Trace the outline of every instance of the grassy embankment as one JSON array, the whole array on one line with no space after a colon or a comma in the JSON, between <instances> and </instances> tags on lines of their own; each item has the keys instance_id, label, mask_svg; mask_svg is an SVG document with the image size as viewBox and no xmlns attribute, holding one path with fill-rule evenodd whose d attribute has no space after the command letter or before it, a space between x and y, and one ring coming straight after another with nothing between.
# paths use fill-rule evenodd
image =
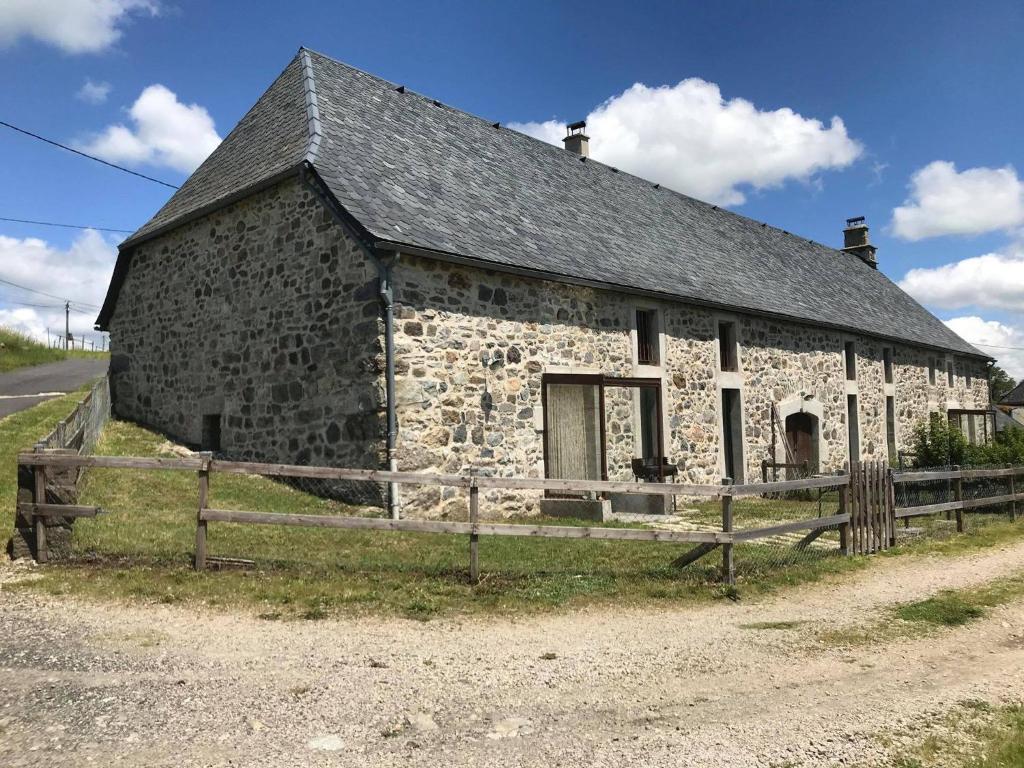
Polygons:
<instances>
[{"instance_id":1,"label":"grassy embankment","mask_svg":"<svg viewBox=\"0 0 1024 768\"><path fill-rule=\"evenodd\" d=\"M77 350L67 350L49 348L28 336L8 328L0 327L0 373L10 371L18 368L60 361L74 357L100 357L105 356L109 353Z\"/></svg>"}]
</instances>

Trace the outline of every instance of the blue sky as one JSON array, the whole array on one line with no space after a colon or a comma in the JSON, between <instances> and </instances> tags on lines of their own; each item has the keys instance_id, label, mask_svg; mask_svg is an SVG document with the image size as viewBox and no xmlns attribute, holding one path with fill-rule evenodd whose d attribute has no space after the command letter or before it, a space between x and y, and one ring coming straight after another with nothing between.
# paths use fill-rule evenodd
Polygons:
<instances>
[{"instance_id":1,"label":"blue sky","mask_svg":"<svg viewBox=\"0 0 1024 768\"><path fill-rule=\"evenodd\" d=\"M0 65L5 73L0 120L103 155L135 170L177 184L253 103L302 44L466 110L546 137L551 125L591 116L592 147L617 165L827 244L839 245L845 217L867 215L882 268L972 342L979 342L1018 376L1024 375L1024 353L998 347L1024 347L1024 181L1014 169L1021 165L1024 5L1014 1L973 4L935 2L859 3L781 2L661 3L249 2L245 4L159 0L15 0L0 7ZM125 229L138 227L164 202L171 191L0 128L0 216ZM0 222L0 278L82 302L76 328L87 330L105 287L118 235ZM37 332L61 319L46 296L0 286L0 320Z\"/></svg>"}]
</instances>

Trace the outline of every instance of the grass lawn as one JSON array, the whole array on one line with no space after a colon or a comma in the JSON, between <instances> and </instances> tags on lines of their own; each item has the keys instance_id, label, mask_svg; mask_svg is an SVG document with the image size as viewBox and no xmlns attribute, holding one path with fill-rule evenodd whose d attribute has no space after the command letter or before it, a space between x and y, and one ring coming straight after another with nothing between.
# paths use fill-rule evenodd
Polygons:
<instances>
[{"instance_id":1,"label":"grass lawn","mask_svg":"<svg viewBox=\"0 0 1024 768\"><path fill-rule=\"evenodd\" d=\"M80 503L99 505L108 512L98 518L79 520L75 525L73 562L48 566L40 579L24 585L54 593L133 597L166 602L189 602L250 607L266 618L315 618L338 613L379 612L422 618L443 614L508 613L613 602L617 604L670 603L758 593L862 566L864 558L840 558L832 552L812 551L780 560L778 548L753 545L737 546L738 591L717 584L720 556L714 554L681 571L670 562L688 548L681 544L481 536L480 544L481 584L471 585L468 579L468 536L315 529L209 523L209 555L254 559L257 567L246 570L227 569L196 573L190 568L194 545L197 486L195 472L90 470ZM211 507L348 515L358 511L337 502L324 500L264 478L214 474L211 479ZM110 422L96 450L97 454L157 456L163 438L129 423ZM558 518L557 524L580 524Z\"/></svg>"},{"instance_id":2,"label":"grass lawn","mask_svg":"<svg viewBox=\"0 0 1024 768\"><path fill-rule=\"evenodd\" d=\"M3 530L12 523L17 490L16 457L20 451L30 450L35 443L50 432L61 419L69 415L88 388L83 388L77 392L47 401L37 406L19 412L0 420L0 507L7 516L3 523Z\"/></svg>"},{"instance_id":3,"label":"grass lawn","mask_svg":"<svg viewBox=\"0 0 1024 768\"><path fill-rule=\"evenodd\" d=\"M654 542L603 541L481 536L480 545L481 584L473 585L468 580L468 536L358 531L209 523L208 554L255 560L254 568L192 571L198 484L194 472L90 469L80 503L100 505L107 512L98 518L79 520L74 527L74 560L47 566L39 579L23 583L21 587L63 594L244 607L268 619L310 618L357 613L383 613L424 619L440 615L490 613L506 614L601 605L673 604L724 597L737 599L863 567L870 558L842 558L831 548L798 553L787 547L750 544L736 545L737 588L725 588L717 582L721 557L716 552L680 571L670 564L688 545ZM211 477L211 507L323 514L360 514L364 510L325 500L265 478L216 474ZM130 423L111 421L95 451L99 454L157 456L165 439ZM990 525L973 534L928 544L927 551L950 551L993 544L1024 534L1024 526ZM25 446L62 414L59 400L15 416ZM804 502L799 510L774 500L770 506L789 519L808 516ZM11 418L0 423L0 446L9 444L4 431L15 426ZM3 459L12 476L14 449ZM11 484L3 498L15 498ZM565 525L574 522L560 519L547 521Z\"/></svg>"},{"instance_id":4,"label":"grass lawn","mask_svg":"<svg viewBox=\"0 0 1024 768\"><path fill-rule=\"evenodd\" d=\"M0 373L23 367L60 361L73 357L107 356L107 352L93 352L77 350L66 351L59 349L50 348L26 335L8 328L0 327Z\"/></svg>"}]
</instances>

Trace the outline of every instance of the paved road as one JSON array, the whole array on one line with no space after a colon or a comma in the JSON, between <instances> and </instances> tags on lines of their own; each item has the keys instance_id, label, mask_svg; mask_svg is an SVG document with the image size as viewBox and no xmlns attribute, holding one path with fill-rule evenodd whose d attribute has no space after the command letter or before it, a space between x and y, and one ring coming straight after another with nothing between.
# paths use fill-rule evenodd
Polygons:
<instances>
[{"instance_id":1,"label":"paved road","mask_svg":"<svg viewBox=\"0 0 1024 768\"><path fill-rule=\"evenodd\" d=\"M105 358L82 358L23 368L0 374L0 419L33 406L46 400L77 389L105 372L109 361Z\"/></svg>"}]
</instances>

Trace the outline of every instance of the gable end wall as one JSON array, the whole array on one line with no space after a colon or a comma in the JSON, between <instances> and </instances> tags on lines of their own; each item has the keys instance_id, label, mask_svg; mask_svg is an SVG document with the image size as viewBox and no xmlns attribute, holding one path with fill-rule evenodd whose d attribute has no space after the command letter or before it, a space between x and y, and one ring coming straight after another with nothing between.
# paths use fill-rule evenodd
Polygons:
<instances>
[{"instance_id":1,"label":"gable end wall","mask_svg":"<svg viewBox=\"0 0 1024 768\"><path fill-rule=\"evenodd\" d=\"M321 204L297 179L292 179L136 247L110 323L114 409L118 416L149 425L189 445L201 443L203 415L221 413L223 454L238 459L379 469L384 448L382 325L378 319L377 274L356 244L335 225Z\"/></svg>"}]
</instances>

